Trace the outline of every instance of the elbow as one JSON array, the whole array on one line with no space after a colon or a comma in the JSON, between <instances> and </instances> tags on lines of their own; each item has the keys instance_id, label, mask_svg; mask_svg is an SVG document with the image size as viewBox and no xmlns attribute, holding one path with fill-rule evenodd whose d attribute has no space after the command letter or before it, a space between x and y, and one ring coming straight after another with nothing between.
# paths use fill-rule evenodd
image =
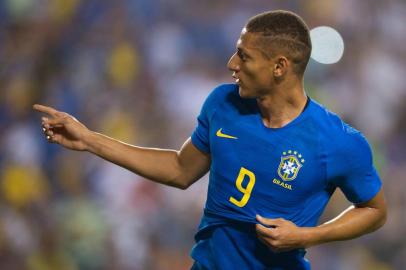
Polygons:
<instances>
[{"instance_id":1,"label":"elbow","mask_svg":"<svg viewBox=\"0 0 406 270\"><path fill-rule=\"evenodd\" d=\"M175 187L182 190L185 190L189 188L190 186L191 185L187 184L181 183L183 184L179 184Z\"/></svg>"},{"instance_id":2,"label":"elbow","mask_svg":"<svg viewBox=\"0 0 406 270\"><path fill-rule=\"evenodd\" d=\"M184 179L180 177L177 177L173 179L168 183L169 185L178 189L185 190L189 188L193 182L191 181L187 181L187 179Z\"/></svg>"},{"instance_id":3,"label":"elbow","mask_svg":"<svg viewBox=\"0 0 406 270\"><path fill-rule=\"evenodd\" d=\"M386 208L381 210L381 214L379 219L377 223L377 228L375 229L378 229L384 226L387 220L388 216L387 210Z\"/></svg>"},{"instance_id":4,"label":"elbow","mask_svg":"<svg viewBox=\"0 0 406 270\"><path fill-rule=\"evenodd\" d=\"M379 229L384 226L387 220L387 210L385 207L384 209L380 209L378 210L379 212L377 218L376 218L374 223L369 232L373 232Z\"/></svg>"},{"instance_id":5,"label":"elbow","mask_svg":"<svg viewBox=\"0 0 406 270\"><path fill-rule=\"evenodd\" d=\"M388 208L383 194L383 190L381 190L376 197L377 197L375 207L378 210L379 216L376 228L377 229L381 228L386 222L388 218Z\"/></svg>"},{"instance_id":6,"label":"elbow","mask_svg":"<svg viewBox=\"0 0 406 270\"><path fill-rule=\"evenodd\" d=\"M378 223L377 229L381 228L386 222L388 218L388 211L386 203L385 203L380 207L379 211L380 209L380 217Z\"/></svg>"},{"instance_id":7,"label":"elbow","mask_svg":"<svg viewBox=\"0 0 406 270\"><path fill-rule=\"evenodd\" d=\"M189 179L185 178L183 179L179 179L177 188L182 189L180 190L185 190L189 188L197 179Z\"/></svg>"},{"instance_id":8,"label":"elbow","mask_svg":"<svg viewBox=\"0 0 406 270\"><path fill-rule=\"evenodd\" d=\"M171 183L170 186L174 187L181 190L185 190L189 188L190 186L190 184L183 183L179 183L177 182L175 183Z\"/></svg>"}]
</instances>

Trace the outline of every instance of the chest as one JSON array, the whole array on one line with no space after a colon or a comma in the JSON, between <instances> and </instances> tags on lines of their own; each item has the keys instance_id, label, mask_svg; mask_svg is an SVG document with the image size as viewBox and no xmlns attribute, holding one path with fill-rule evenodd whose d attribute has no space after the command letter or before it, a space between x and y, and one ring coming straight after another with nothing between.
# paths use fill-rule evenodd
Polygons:
<instances>
[{"instance_id":1,"label":"chest","mask_svg":"<svg viewBox=\"0 0 406 270\"><path fill-rule=\"evenodd\" d=\"M302 122L288 128L274 130L265 128L257 117L253 115L236 119L230 119L218 117L212 121L210 129L210 146L212 154L212 171L217 177L213 181L223 181L217 185L229 189L236 188L243 191L252 186L251 194L254 196L282 201L286 204L297 204L317 192L326 188L324 161L316 125L310 120Z\"/></svg>"}]
</instances>

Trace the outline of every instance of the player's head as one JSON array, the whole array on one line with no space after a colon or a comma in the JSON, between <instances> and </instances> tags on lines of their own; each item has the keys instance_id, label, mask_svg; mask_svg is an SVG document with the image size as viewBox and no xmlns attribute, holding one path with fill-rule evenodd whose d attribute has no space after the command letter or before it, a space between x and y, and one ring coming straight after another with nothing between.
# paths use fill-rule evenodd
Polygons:
<instances>
[{"instance_id":1,"label":"player's head","mask_svg":"<svg viewBox=\"0 0 406 270\"><path fill-rule=\"evenodd\" d=\"M293 12L280 10L276 11L272 11L259 14L251 18L246 25L246 28L249 33L256 33L260 35L259 41L263 47L265 53L272 58L272 55L279 54L285 55L292 63L293 70L297 75L302 76L309 60L311 51L311 43L309 30L303 19Z\"/></svg>"},{"instance_id":2,"label":"player's head","mask_svg":"<svg viewBox=\"0 0 406 270\"><path fill-rule=\"evenodd\" d=\"M229 69L233 71L238 83L240 84L240 95L248 97L255 93L243 93L242 89L257 88L257 94L261 94L261 90L265 90L280 81L290 76L302 78L310 57L311 49L311 44L309 30L304 21L297 14L287 11L278 10L262 13L250 18L243 30L237 44L237 51L231 58L228 64Z\"/></svg>"}]
</instances>

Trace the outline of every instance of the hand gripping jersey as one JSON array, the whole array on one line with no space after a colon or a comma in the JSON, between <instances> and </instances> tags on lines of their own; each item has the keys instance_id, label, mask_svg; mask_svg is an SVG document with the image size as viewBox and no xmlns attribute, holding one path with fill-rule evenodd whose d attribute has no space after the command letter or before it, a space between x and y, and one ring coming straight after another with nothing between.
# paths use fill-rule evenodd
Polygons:
<instances>
[{"instance_id":1,"label":"hand gripping jersey","mask_svg":"<svg viewBox=\"0 0 406 270\"><path fill-rule=\"evenodd\" d=\"M372 157L370 147L362 134L342 121L339 117L310 99L304 111L294 120L282 128L269 128L264 125L255 99L244 99L239 96L237 85L230 84L217 87L208 97L204 104L198 119L198 124L192 136L192 142L198 149L211 155L211 165L207 200L199 230L195 237L196 243L191 253L196 262L194 267L200 269L310 269L309 263L304 258L305 251L301 250L279 253L274 253L257 239L255 232L256 214L269 218L282 218L292 221L298 226L315 226L327 203L336 188L340 188L348 199L354 203L366 202L374 197L380 189L381 182L372 164Z\"/></svg>"}]
</instances>

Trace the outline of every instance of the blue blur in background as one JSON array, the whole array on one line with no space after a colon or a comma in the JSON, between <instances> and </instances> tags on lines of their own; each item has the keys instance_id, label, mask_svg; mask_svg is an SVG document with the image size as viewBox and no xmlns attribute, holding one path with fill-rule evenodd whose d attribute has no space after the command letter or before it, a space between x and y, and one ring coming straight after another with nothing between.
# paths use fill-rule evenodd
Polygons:
<instances>
[{"instance_id":1,"label":"blue blur in background","mask_svg":"<svg viewBox=\"0 0 406 270\"><path fill-rule=\"evenodd\" d=\"M324 104L366 135L374 150L374 161L383 180L389 211L388 223L377 232L349 242L332 243L309 249L308 254L314 269L346 270L350 269L381 270L404 269L406 262L406 104L406 21L406 2L400 0L376 1L336 0L332 1L206 0L202 1L168 0L2 0L0 7L0 269L17 270L111 269L130 270L190 269L192 262L188 255L205 201L207 182L206 176L186 191L160 186L89 154L70 151L45 142L40 125L40 115L31 110L32 103L46 104L74 115L91 129L130 143L144 146L178 148L194 129L195 119L206 96L217 84L234 81L226 67L242 27L252 15L272 9L289 9L302 16L311 28L326 24L336 29L343 35L346 50L341 61L332 65L322 65L311 60L306 74L305 87L310 96ZM338 191L334 196L321 222L334 217L349 205Z\"/></svg>"}]
</instances>

